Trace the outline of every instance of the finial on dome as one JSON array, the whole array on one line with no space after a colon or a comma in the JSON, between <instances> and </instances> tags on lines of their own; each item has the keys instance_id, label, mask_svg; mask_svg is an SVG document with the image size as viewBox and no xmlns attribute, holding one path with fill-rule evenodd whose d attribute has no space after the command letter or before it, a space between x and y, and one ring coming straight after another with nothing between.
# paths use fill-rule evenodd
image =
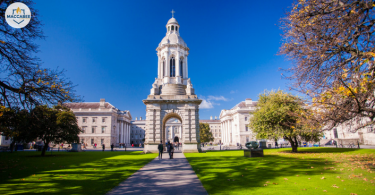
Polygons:
<instances>
[{"instance_id":1,"label":"finial on dome","mask_svg":"<svg viewBox=\"0 0 375 195\"><path fill-rule=\"evenodd\" d=\"M174 14L175 12L172 8L171 14L172 12L172 18L174 18Z\"/></svg>"}]
</instances>

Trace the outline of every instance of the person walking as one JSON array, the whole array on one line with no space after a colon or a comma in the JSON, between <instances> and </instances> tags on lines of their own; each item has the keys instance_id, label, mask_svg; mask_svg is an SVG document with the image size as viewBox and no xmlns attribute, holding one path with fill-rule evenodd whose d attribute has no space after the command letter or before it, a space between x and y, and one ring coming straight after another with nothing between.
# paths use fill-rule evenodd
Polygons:
<instances>
[{"instance_id":1,"label":"person walking","mask_svg":"<svg viewBox=\"0 0 375 195\"><path fill-rule=\"evenodd\" d=\"M159 159L162 159L163 147L162 141L161 140L159 146L158 144L159 155Z\"/></svg>"},{"instance_id":2,"label":"person walking","mask_svg":"<svg viewBox=\"0 0 375 195\"><path fill-rule=\"evenodd\" d=\"M102 147L104 153L105 148L105 144L102 144Z\"/></svg>"},{"instance_id":3,"label":"person walking","mask_svg":"<svg viewBox=\"0 0 375 195\"><path fill-rule=\"evenodd\" d=\"M170 143L170 159L173 159L174 147L173 143Z\"/></svg>"},{"instance_id":4,"label":"person walking","mask_svg":"<svg viewBox=\"0 0 375 195\"><path fill-rule=\"evenodd\" d=\"M112 142L111 147L111 151L113 151L114 145Z\"/></svg>"}]
</instances>

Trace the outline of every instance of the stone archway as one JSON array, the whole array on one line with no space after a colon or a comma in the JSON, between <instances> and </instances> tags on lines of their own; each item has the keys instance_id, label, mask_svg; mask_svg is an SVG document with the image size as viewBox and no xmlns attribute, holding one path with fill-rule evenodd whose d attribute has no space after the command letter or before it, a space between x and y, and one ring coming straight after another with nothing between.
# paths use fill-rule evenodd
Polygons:
<instances>
[{"instance_id":1,"label":"stone archway","mask_svg":"<svg viewBox=\"0 0 375 195\"><path fill-rule=\"evenodd\" d=\"M166 124L169 119L175 118L179 120L181 124L182 125L183 125L183 121L181 116L178 114L174 112L172 112L167 114L163 117L162 124L161 132L162 138L162 142L164 147L164 151L166 147L165 143L166 141ZM180 139L180 143L184 143L184 136L182 136ZM183 129L182 127L181 130L181 135L183 135Z\"/></svg>"}]
</instances>

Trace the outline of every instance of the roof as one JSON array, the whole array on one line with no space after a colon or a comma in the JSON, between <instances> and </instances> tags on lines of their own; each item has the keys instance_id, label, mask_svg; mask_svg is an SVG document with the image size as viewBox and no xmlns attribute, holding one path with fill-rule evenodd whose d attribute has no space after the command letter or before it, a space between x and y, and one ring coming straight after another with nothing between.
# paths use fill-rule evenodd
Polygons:
<instances>
[{"instance_id":1,"label":"roof","mask_svg":"<svg viewBox=\"0 0 375 195\"><path fill-rule=\"evenodd\" d=\"M234 106L231 110L234 109L238 108L236 107L241 108L245 108L249 106L254 107L252 106L256 106L258 102L257 101L253 101L250 105L245 103L245 101L243 101Z\"/></svg>"},{"instance_id":2,"label":"roof","mask_svg":"<svg viewBox=\"0 0 375 195\"><path fill-rule=\"evenodd\" d=\"M80 109L78 108L86 109L90 109L88 108L95 109L99 109L100 105L100 102L81 102L79 103L64 103L63 105L71 109ZM104 105L106 109L112 108L116 108L114 106L107 102L106 101Z\"/></svg>"},{"instance_id":3,"label":"roof","mask_svg":"<svg viewBox=\"0 0 375 195\"><path fill-rule=\"evenodd\" d=\"M185 47L187 47L186 43L184 41L178 34L174 33L167 33L167 34L162 40L159 44L159 46L163 45L164 44L179 44Z\"/></svg>"},{"instance_id":4,"label":"roof","mask_svg":"<svg viewBox=\"0 0 375 195\"><path fill-rule=\"evenodd\" d=\"M171 20L170 18L167 24L178 24L177 20L175 18L171 18Z\"/></svg>"}]
</instances>

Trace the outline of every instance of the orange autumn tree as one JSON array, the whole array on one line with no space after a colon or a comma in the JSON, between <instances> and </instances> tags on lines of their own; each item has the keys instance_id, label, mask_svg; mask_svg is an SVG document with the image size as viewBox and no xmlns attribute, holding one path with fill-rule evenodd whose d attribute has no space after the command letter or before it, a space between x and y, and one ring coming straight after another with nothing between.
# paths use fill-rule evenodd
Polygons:
<instances>
[{"instance_id":1,"label":"orange autumn tree","mask_svg":"<svg viewBox=\"0 0 375 195\"><path fill-rule=\"evenodd\" d=\"M375 29L375 2L368 0L300 0L292 6L292 10L281 21L283 31L283 44L280 49L280 54L286 55L293 63L292 67L286 70L286 78L293 81L292 88L310 97L310 104L315 111L303 116L301 121L312 126L322 126L322 129L330 129L339 124L344 123L354 124L354 131L374 123L375 115L374 81L375 39L374 35Z\"/></svg>"}]
</instances>

